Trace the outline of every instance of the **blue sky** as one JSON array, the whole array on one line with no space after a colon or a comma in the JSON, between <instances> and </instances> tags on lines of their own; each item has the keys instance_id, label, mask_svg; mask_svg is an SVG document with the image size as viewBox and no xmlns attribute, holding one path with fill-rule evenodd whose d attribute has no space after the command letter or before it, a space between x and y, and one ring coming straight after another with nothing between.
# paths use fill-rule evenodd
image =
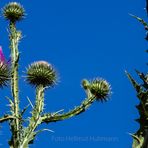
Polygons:
<instances>
[{"instance_id":1,"label":"blue sky","mask_svg":"<svg viewBox=\"0 0 148 148\"><path fill-rule=\"evenodd\" d=\"M30 1L25 1L20 1L26 10L27 15L25 20L18 24L18 28L22 30L24 37L20 44L20 50L21 54L20 63L20 75L25 75L23 72L30 63L40 60L45 60L54 65L59 75L59 84L54 88L47 91L45 96L46 107L46 111L51 112L63 109L67 111L80 103L85 97L84 91L81 87L81 81L83 78L92 79L96 77L101 77L107 80L112 85L112 95L109 101L105 103L96 102L84 113L76 117L64 121L40 126L42 127L52 129L55 133L44 132L38 135L33 145L29 146L32 148L40 148L42 145L45 148L52 147L56 148L63 147L67 148L80 147L81 146L87 148L93 147L108 148L126 148L131 147L132 139L127 133L134 133L138 128L138 124L133 120L139 117L135 106L138 102L135 92L123 71L128 70L137 80L137 77L134 71L135 68L143 72L147 71L146 63L148 56L144 51L147 49L147 42L144 40L145 32L142 25L128 15L128 13L135 14L147 20L144 8L145 6L145 1L135 0L126 0L122 1L116 0L112 1L84 0L46 0L38 1L34 0ZM28 105L27 96L34 102L35 90L25 83L24 79L20 77L20 91L21 107ZM8 59L10 53L7 32L7 22L0 16L0 45L2 45L5 54ZM1 95L0 104L0 115L9 110L5 96L10 95L9 88L0 91ZM10 136L7 124L4 124L0 136L0 141L1 147L8 147L7 142ZM10 1L6 0L0 2L0 8Z\"/></svg>"}]
</instances>

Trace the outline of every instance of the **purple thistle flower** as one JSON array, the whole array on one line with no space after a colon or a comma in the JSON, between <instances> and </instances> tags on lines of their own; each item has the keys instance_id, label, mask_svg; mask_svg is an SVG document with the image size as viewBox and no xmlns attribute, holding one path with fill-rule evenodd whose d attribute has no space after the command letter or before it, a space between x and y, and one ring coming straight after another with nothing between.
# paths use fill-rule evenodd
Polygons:
<instances>
[{"instance_id":1,"label":"purple thistle flower","mask_svg":"<svg viewBox=\"0 0 148 148\"><path fill-rule=\"evenodd\" d=\"M10 76L9 65L7 61L6 62L5 57L2 50L2 48L0 45L0 88L2 88L7 85L9 80L10 80Z\"/></svg>"},{"instance_id":2,"label":"purple thistle flower","mask_svg":"<svg viewBox=\"0 0 148 148\"><path fill-rule=\"evenodd\" d=\"M0 45L0 62L4 63L5 61L5 57L2 50L2 47Z\"/></svg>"},{"instance_id":3,"label":"purple thistle flower","mask_svg":"<svg viewBox=\"0 0 148 148\"><path fill-rule=\"evenodd\" d=\"M11 63L11 59L10 57L8 61L7 62L3 53L2 47L0 45L0 63L5 63L6 65L10 65Z\"/></svg>"}]
</instances>

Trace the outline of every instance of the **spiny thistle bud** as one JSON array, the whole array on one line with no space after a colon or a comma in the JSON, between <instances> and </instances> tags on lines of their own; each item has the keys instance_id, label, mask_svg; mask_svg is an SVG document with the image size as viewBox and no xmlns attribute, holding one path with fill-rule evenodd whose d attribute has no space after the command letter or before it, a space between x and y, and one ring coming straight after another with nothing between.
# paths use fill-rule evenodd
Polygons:
<instances>
[{"instance_id":1,"label":"spiny thistle bud","mask_svg":"<svg viewBox=\"0 0 148 148\"><path fill-rule=\"evenodd\" d=\"M83 81L82 79L82 86L84 89L88 89L90 84L88 80L84 79Z\"/></svg>"},{"instance_id":2,"label":"spiny thistle bud","mask_svg":"<svg viewBox=\"0 0 148 148\"><path fill-rule=\"evenodd\" d=\"M7 4L7 6L6 4L2 10L3 11L3 15L6 19L12 21L10 22L14 22L19 21L23 19L25 15L25 11L23 7L23 5L22 7L19 3L15 2L11 2Z\"/></svg>"},{"instance_id":3,"label":"spiny thistle bud","mask_svg":"<svg viewBox=\"0 0 148 148\"><path fill-rule=\"evenodd\" d=\"M34 85L36 87L40 85L43 85L45 87L50 87L52 86L56 83L57 77L55 70L53 68L48 62L44 61L37 61L39 62L35 62L31 64L27 70L27 76L26 80L27 80L29 84Z\"/></svg>"},{"instance_id":4,"label":"spiny thistle bud","mask_svg":"<svg viewBox=\"0 0 148 148\"><path fill-rule=\"evenodd\" d=\"M101 101L107 101L108 97L109 97L111 88L108 82L105 80L98 78L96 79L94 79L94 80L90 82L89 88L91 93L95 96L98 101L100 100Z\"/></svg>"}]
</instances>

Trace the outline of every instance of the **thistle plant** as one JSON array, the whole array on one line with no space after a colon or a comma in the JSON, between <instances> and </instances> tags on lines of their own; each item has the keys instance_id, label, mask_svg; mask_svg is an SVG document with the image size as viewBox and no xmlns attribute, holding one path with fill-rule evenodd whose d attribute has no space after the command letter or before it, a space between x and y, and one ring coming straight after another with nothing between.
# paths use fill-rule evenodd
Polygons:
<instances>
[{"instance_id":1,"label":"thistle plant","mask_svg":"<svg viewBox=\"0 0 148 148\"><path fill-rule=\"evenodd\" d=\"M45 61L37 61L30 64L26 70L26 74L25 79L27 83L34 87L36 92L36 96L34 106L30 103L32 107L31 116L26 119L22 116L27 109L26 107L21 111L20 106L21 101L19 95L19 88L18 83L19 79L18 70L19 60L20 54L18 46L22 37L22 33L19 29L18 31L16 26L17 22L22 21L25 17L25 10L22 5L16 2L11 2L6 4L2 10L3 15L5 19L9 22L9 27L8 29L9 31L10 49L11 61L6 61L1 47L0 50L0 87L11 85L11 96L7 97L10 103L10 114L6 114L0 118L0 123L7 122L10 124L11 138L9 141L10 148L25 148L29 147L29 144L32 144L35 138L38 133L45 129L37 130L38 126L44 123L47 123L64 120L71 117L75 116L87 110L93 102L97 100L102 102L107 101L110 94L111 89L109 83L105 80L101 78L97 78L89 81L90 80L84 79L82 82L82 87L86 93L86 97L82 103L78 106L68 112L63 112L57 111L50 113L44 113L44 94L47 89L51 89L57 82L57 75L56 71L52 65ZM24 122L28 121L26 122L27 126L24 126Z\"/></svg>"},{"instance_id":2,"label":"thistle plant","mask_svg":"<svg viewBox=\"0 0 148 148\"><path fill-rule=\"evenodd\" d=\"M141 116L137 119L136 120L139 124L140 126L138 130L133 134L130 135L133 137L133 141L132 148L148 148L148 73L144 74L144 73L137 70L136 71L137 74L142 81L140 85L128 72L126 72L127 76L135 89L137 94L137 98L139 99L139 103L136 107L139 113L139 116ZM148 23L141 18L131 14L130 15L136 19L143 25L145 30L146 30L146 36L145 38L148 42ZM148 4L146 4L146 9L148 15ZM148 2L147 0L146 2Z\"/></svg>"}]
</instances>

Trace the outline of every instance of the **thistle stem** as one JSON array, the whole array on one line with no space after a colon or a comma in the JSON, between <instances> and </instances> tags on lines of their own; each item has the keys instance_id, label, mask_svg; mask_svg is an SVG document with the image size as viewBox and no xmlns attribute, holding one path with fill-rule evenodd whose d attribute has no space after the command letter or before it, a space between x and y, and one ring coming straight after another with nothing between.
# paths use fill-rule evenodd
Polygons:
<instances>
[{"instance_id":1,"label":"thistle stem","mask_svg":"<svg viewBox=\"0 0 148 148\"><path fill-rule=\"evenodd\" d=\"M2 123L6 121L14 119L14 117L10 115L5 115L2 117L0 117L0 123Z\"/></svg>"},{"instance_id":2,"label":"thistle stem","mask_svg":"<svg viewBox=\"0 0 148 148\"><path fill-rule=\"evenodd\" d=\"M19 131L20 127L19 118L19 99L18 82L18 66L19 56L18 45L21 35L20 37L20 32L16 30L15 24L14 22L10 22L10 41L11 57L11 89L12 95L14 102L14 107L13 116L17 118L13 119L12 123L11 124L11 128L12 128L14 133L12 133L12 139L14 147L17 147L19 145L20 137Z\"/></svg>"},{"instance_id":3,"label":"thistle stem","mask_svg":"<svg viewBox=\"0 0 148 148\"><path fill-rule=\"evenodd\" d=\"M95 96L92 95L89 90L86 91L87 95L87 98L82 102L80 106L78 106L66 113L58 114L53 114L47 113L43 115L42 116L42 123L48 123L52 122L61 121L72 117L78 115L83 112L85 112L96 99Z\"/></svg>"},{"instance_id":4,"label":"thistle stem","mask_svg":"<svg viewBox=\"0 0 148 148\"><path fill-rule=\"evenodd\" d=\"M41 113L43 112L44 106L44 87L42 85L38 85L40 86L37 86L36 91L36 100L35 105L32 112L32 116L29 121L30 121L29 125L26 129L24 133L25 133L24 140L23 138L23 143L22 143L20 148L23 148L28 146L29 142L30 142L35 138L33 137L37 134L34 132L37 127L41 122Z\"/></svg>"}]
</instances>

